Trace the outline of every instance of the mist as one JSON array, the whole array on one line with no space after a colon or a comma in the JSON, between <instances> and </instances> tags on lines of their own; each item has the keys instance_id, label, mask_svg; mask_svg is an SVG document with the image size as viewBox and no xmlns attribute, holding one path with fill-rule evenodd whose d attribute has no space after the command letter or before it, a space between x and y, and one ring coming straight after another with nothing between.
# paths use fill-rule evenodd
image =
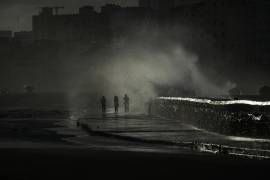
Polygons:
<instances>
[{"instance_id":1,"label":"mist","mask_svg":"<svg viewBox=\"0 0 270 180\"><path fill-rule=\"evenodd\" d=\"M144 25L136 28L129 28L133 30L123 34L113 40L105 50L100 51L94 56L85 58L87 60L81 64L84 70L76 75L73 79L76 85L72 89L70 94L72 98L72 103L74 106L74 97L78 97L79 93L86 92L94 95L93 99L98 104L100 96L105 95L109 104L112 105L113 100L113 96L119 96L121 101L124 94L128 94L131 99L131 106L134 111L141 111L145 103L151 98L164 95L179 96L183 96L182 91L191 92L198 97L219 97L227 94L228 90L236 86L228 80L218 85L214 83L204 75L198 64L200 60L200 55L187 48L181 43L181 39L185 39L186 32L190 32L184 27L164 27L154 28L148 25ZM161 92L160 89L165 87L165 91Z\"/></svg>"}]
</instances>

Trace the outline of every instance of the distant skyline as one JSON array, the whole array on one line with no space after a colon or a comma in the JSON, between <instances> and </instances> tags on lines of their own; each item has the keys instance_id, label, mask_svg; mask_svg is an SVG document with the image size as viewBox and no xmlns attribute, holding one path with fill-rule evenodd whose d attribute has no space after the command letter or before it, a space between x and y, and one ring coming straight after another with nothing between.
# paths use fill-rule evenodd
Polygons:
<instances>
[{"instance_id":1,"label":"distant skyline","mask_svg":"<svg viewBox=\"0 0 270 180\"><path fill-rule=\"evenodd\" d=\"M113 3L118 4L122 6L138 6L138 0L0 0L0 30L10 30L15 31L28 30L32 30L32 15L37 14L39 10L39 7L46 6L63 6L66 8L60 12L64 13L77 13L79 7L86 5L91 5L95 6L97 10L105 4L109 3Z\"/></svg>"}]
</instances>

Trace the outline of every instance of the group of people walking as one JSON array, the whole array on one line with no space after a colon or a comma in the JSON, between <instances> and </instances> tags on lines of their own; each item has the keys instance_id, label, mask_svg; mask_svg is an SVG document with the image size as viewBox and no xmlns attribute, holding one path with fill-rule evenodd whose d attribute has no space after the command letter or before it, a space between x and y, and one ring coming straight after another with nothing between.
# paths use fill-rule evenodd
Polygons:
<instances>
[{"instance_id":1,"label":"group of people walking","mask_svg":"<svg viewBox=\"0 0 270 180\"><path fill-rule=\"evenodd\" d=\"M123 99L124 103L123 102L125 111L127 114L129 111L129 101L130 101L128 96L127 95L126 93ZM119 98L118 96L114 96L114 105L115 113L118 113L119 107ZM106 98L104 95L101 99L101 101L102 113L106 113Z\"/></svg>"}]
</instances>

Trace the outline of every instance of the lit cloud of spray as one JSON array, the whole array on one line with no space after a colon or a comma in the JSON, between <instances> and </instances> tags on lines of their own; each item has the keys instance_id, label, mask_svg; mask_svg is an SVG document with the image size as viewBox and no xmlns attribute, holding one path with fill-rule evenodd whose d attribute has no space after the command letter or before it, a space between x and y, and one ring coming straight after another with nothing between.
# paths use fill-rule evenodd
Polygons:
<instances>
[{"instance_id":1,"label":"lit cloud of spray","mask_svg":"<svg viewBox=\"0 0 270 180\"><path fill-rule=\"evenodd\" d=\"M135 111L142 109L146 101L154 97L159 96L156 85L160 87L164 86L169 87L182 87L188 90L195 92L197 96L212 97L216 97L227 94L228 90L235 86L229 81L220 86L213 83L205 76L198 66L199 56L191 51L185 49L179 41L167 36L168 32L160 30L159 31L149 28L145 28L126 37L122 37L117 39L109 46L110 48L99 54L98 60L86 62L84 64L85 71L76 76L76 84L72 94L73 96L80 92L86 91L91 93L98 97L103 95L107 96L108 101L112 101L114 95L118 95L121 101L125 93L131 97L131 105Z\"/></svg>"}]
</instances>

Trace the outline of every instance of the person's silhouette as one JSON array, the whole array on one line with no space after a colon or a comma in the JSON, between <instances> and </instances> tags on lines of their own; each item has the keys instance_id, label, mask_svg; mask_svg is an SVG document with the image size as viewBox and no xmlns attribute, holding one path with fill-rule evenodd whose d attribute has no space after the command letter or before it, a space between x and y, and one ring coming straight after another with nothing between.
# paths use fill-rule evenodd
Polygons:
<instances>
[{"instance_id":1,"label":"person's silhouette","mask_svg":"<svg viewBox=\"0 0 270 180\"><path fill-rule=\"evenodd\" d=\"M105 96L102 96L101 101L100 99L102 109L102 113L105 114L106 110L106 100Z\"/></svg>"},{"instance_id":2,"label":"person's silhouette","mask_svg":"<svg viewBox=\"0 0 270 180\"><path fill-rule=\"evenodd\" d=\"M126 95L128 94L125 94L124 99L124 105L126 114L128 111L129 113L129 102L130 100L128 96Z\"/></svg>"},{"instance_id":3,"label":"person's silhouette","mask_svg":"<svg viewBox=\"0 0 270 180\"><path fill-rule=\"evenodd\" d=\"M114 101L115 113L118 113L119 104L119 100L118 96L114 96Z\"/></svg>"},{"instance_id":4,"label":"person's silhouette","mask_svg":"<svg viewBox=\"0 0 270 180\"><path fill-rule=\"evenodd\" d=\"M153 99L151 98L148 103L148 115L151 116L152 115L152 111Z\"/></svg>"}]
</instances>

